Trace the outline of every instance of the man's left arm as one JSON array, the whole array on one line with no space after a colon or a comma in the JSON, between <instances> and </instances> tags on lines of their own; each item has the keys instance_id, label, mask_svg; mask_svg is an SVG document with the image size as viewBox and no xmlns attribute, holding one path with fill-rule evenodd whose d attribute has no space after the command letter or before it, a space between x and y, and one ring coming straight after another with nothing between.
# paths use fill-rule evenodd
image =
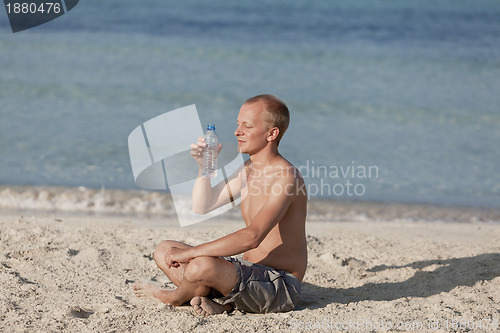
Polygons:
<instances>
[{"instance_id":1,"label":"man's left arm","mask_svg":"<svg viewBox=\"0 0 500 333\"><path fill-rule=\"evenodd\" d=\"M282 218L290 205L296 196L296 178L292 175L288 175L279 178L272 184L272 188L265 203L248 226L235 232L216 240L186 249L180 249L174 248L166 255L166 262L168 266L178 266L178 263L184 263L196 257L204 256L217 257L236 255L258 247L272 229Z\"/></svg>"}]
</instances>

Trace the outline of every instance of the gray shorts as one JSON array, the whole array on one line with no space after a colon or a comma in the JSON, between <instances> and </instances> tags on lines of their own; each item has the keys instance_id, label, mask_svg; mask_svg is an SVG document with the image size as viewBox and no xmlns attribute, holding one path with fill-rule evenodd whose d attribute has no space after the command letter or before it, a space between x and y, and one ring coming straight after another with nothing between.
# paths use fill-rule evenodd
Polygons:
<instances>
[{"instance_id":1,"label":"gray shorts","mask_svg":"<svg viewBox=\"0 0 500 333\"><path fill-rule=\"evenodd\" d=\"M223 259L233 263L238 275L239 279L232 291L226 297L215 291L214 300L221 304L232 304L237 309L246 312L258 313L285 312L293 310L298 305L301 287L301 282L292 274L284 270L277 270L270 267L250 262L240 258L224 257Z\"/></svg>"}]
</instances>

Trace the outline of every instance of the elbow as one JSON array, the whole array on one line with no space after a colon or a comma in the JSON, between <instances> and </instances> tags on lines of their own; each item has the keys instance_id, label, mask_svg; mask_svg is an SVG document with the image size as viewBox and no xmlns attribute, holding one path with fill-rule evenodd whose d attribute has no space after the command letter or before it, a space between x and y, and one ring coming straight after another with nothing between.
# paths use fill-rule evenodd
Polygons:
<instances>
[{"instance_id":1,"label":"elbow","mask_svg":"<svg viewBox=\"0 0 500 333\"><path fill-rule=\"evenodd\" d=\"M196 214L204 215L210 212L211 210L210 206L211 204L209 203L199 202L199 200L195 200L193 197L192 207L192 211Z\"/></svg>"},{"instance_id":2,"label":"elbow","mask_svg":"<svg viewBox=\"0 0 500 333\"><path fill-rule=\"evenodd\" d=\"M211 212L214 208L215 203L211 202L198 202L193 199L192 207L192 211L197 214L204 215Z\"/></svg>"},{"instance_id":3,"label":"elbow","mask_svg":"<svg viewBox=\"0 0 500 333\"><path fill-rule=\"evenodd\" d=\"M197 214L204 215L209 212L207 210L200 207L197 207L193 206L192 209L193 212Z\"/></svg>"},{"instance_id":4,"label":"elbow","mask_svg":"<svg viewBox=\"0 0 500 333\"><path fill-rule=\"evenodd\" d=\"M263 239L259 234L253 231L249 231L249 234L247 240L248 240L247 247L249 250L257 248L261 243Z\"/></svg>"},{"instance_id":5,"label":"elbow","mask_svg":"<svg viewBox=\"0 0 500 333\"><path fill-rule=\"evenodd\" d=\"M260 245L260 241L250 241L248 246L249 250L255 249L256 248Z\"/></svg>"}]
</instances>

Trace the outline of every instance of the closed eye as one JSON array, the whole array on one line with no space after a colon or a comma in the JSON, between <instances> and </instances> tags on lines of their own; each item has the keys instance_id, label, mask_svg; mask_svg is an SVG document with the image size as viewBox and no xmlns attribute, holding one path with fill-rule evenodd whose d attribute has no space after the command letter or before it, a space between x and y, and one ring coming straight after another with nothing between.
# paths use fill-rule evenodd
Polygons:
<instances>
[{"instance_id":1,"label":"closed eye","mask_svg":"<svg viewBox=\"0 0 500 333\"><path fill-rule=\"evenodd\" d=\"M244 122L242 123L245 128L248 129L254 127L245 122ZM239 122L236 123L236 124L238 128L241 124Z\"/></svg>"}]
</instances>

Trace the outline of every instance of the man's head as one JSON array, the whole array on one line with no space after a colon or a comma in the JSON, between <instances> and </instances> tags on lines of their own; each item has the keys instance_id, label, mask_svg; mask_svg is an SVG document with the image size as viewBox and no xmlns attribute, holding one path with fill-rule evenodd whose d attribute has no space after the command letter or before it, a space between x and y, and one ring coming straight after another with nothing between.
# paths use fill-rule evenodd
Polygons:
<instances>
[{"instance_id":1,"label":"man's head","mask_svg":"<svg viewBox=\"0 0 500 333\"><path fill-rule=\"evenodd\" d=\"M290 116L288 108L284 102L280 99L273 95L267 94L263 94L252 97L246 100L244 104L263 103L265 113L264 117L264 121L270 130L275 127L279 130L278 135L275 140L278 145L282 137L287 129L289 125L290 120Z\"/></svg>"},{"instance_id":2,"label":"man's head","mask_svg":"<svg viewBox=\"0 0 500 333\"><path fill-rule=\"evenodd\" d=\"M243 153L254 154L262 150L267 146L278 146L280 140L287 128L289 123L289 112L287 107L281 100L274 96L270 95L260 95L249 99L244 103L239 112L237 122L238 126L234 134L238 137L239 151Z\"/></svg>"}]
</instances>

